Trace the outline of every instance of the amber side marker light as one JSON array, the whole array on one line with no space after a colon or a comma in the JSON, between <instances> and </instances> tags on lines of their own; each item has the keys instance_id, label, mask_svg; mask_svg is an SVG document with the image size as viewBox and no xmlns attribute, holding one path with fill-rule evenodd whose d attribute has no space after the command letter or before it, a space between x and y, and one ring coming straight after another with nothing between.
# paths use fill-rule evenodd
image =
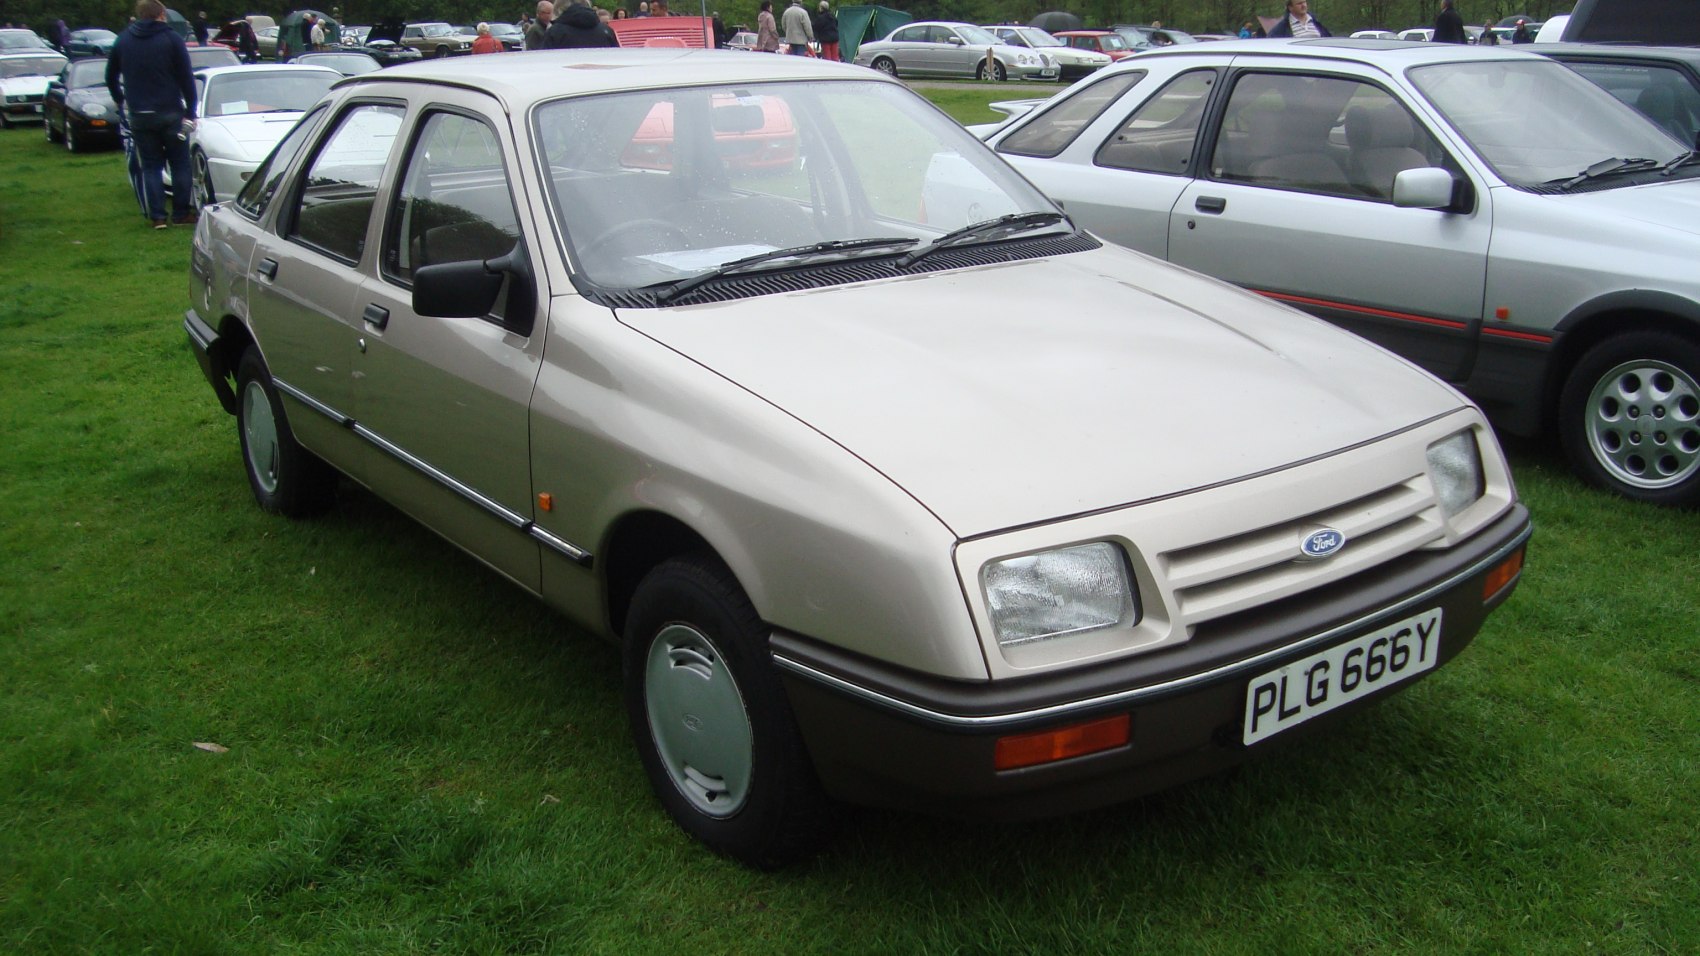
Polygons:
<instances>
[{"instance_id":1,"label":"amber side marker light","mask_svg":"<svg viewBox=\"0 0 1700 956\"><path fill-rule=\"evenodd\" d=\"M994 761L995 769L999 771L1017 769L1071 758L1125 746L1130 740L1130 715L1123 715L1071 725L1043 732L1015 735L999 738L996 743Z\"/></svg>"},{"instance_id":2,"label":"amber side marker light","mask_svg":"<svg viewBox=\"0 0 1700 956\"><path fill-rule=\"evenodd\" d=\"M1483 601L1490 600L1516 579L1522 569L1524 561L1524 550L1520 548L1489 571L1484 580L1483 593Z\"/></svg>"}]
</instances>

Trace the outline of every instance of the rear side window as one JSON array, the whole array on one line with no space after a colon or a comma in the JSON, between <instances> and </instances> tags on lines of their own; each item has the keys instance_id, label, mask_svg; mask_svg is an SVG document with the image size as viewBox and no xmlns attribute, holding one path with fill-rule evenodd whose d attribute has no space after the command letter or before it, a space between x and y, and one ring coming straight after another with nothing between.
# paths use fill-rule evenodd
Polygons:
<instances>
[{"instance_id":1,"label":"rear side window","mask_svg":"<svg viewBox=\"0 0 1700 956\"><path fill-rule=\"evenodd\" d=\"M1007 154L1047 158L1057 156L1112 104L1147 75L1144 70L1135 70L1096 83L1027 123L1004 138L998 146L998 151Z\"/></svg>"},{"instance_id":2,"label":"rear side window","mask_svg":"<svg viewBox=\"0 0 1700 956\"><path fill-rule=\"evenodd\" d=\"M1653 65L1614 63L1566 62L1569 67L1608 91L1622 102L1638 110L1688 145L1693 145L1700 130L1700 90L1676 69Z\"/></svg>"},{"instance_id":3,"label":"rear side window","mask_svg":"<svg viewBox=\"0 0 1700 956\"><path fill-rule=\"evenodd\" d=\"M1138 108L1128 119L1100 148L1095 158L1096 165L1127 170L1185 175L1191 172L1189 165L1201 120L1217 77L1215 70L1192 70L1177 77Z\"/></svg>"},{"instance_id":4,"label":"rear side window","mask_svg":"<svg viewBox=\"0 0 1700 956\"><path fill-rule=\"evenodd\" d=\"M314 157L302 183L289 237L352 264L360 261L379 183L389 156L391 145L405 113L401 107L383 104L361 104L347 111Z\"/></svg>"}]
</instances>

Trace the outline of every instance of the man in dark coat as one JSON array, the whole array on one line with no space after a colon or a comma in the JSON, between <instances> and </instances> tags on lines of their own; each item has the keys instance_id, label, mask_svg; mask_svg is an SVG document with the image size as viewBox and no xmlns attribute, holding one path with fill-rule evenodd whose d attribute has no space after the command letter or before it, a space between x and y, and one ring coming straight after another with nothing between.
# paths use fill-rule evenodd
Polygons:
<instances>
[{"instance_id":1,"label":"man in dark coat","mask_svg":"<svg viewBox=\"0 0 1700 956\"><path fill-rule=\"evenodd\" d=\"M197 42L201 46L206 46L208 42L209 30L209 22L205 11L200 11L194 24L194 32Z\"/></svg>"},{"instance_id":2,"label":"man in dark coat","mask_svg":"<svg viewBox=\"0 0 1700 956\"><path fill-rule=\"evenodd\" d=\"M1469 42L1463 26L1461 15L1455 9L1454 0L1442 0L1440 11L1435 20L1431 42L1442 43L1466 44Z\"/></svg>"},{"instance_id":3,"label":"man in dark coat","mask_svg":"<svg viewBox=\"0 0 1700 956\"><path fill-rule=\"evenodd\" d=\"M602 22L597 13L582 0L572 0L564 12L559 12L549 29L546 38L546 49L569 49L619 46L618 41L612 29Z\"/></svg>"},{"instance_id":4,"label":"man in dark coat","mask_svg":"<svg viewBox=\"0 0 1700 956\"><path fill-rule=\"evenodd\" d=\"M192 185L186 131L196 118L194 80L185 43L166 22L165 6L158 0L138 0L135 20L118 36L107 62L105 82L116 105L125 112L142 171L148 217L156 230L167 226L162 173L169 166L172 178L173 220L180 224L194 223L196 215L191 204Z\"/></svg>"},{"instance_id":5,"label":"man in dark coat","mask_svg":"<svg viewBox=\"0 0 1700 956\"><path fill-rule=\"evenodd\" d=\"M1274 27L1268 31L1268 37L1273 38L1288 37L1331 37L1331 33L1319 20L1309 15L1308 0L1287 0L1285 14Z\"/></svg>"},{"instance_id":6,"label":"man in dark coat","mask_svg":"<svg viewBox=\"0 0 1700 956\"><path fill-rule=\"evenodd\" d=\"M1511 39L1512 44L1525 44L1534 42L1534 37L1529 29L1525 20L1521 19L1516 21L1516 26Z\"/></svg>"},{"instance_id":7,"label":"man in dark coat","mask_svg":"<svg viewBox=\"0 0 1700 956\"><path fill-rule=\"evenodd\" d=\"M837 17L832 11L828 0L820 0L813 24L813 28L817 39L821 46L821 59L836 61L840 60L839 47L839 30Z\"/></svg>"}]
</instances>

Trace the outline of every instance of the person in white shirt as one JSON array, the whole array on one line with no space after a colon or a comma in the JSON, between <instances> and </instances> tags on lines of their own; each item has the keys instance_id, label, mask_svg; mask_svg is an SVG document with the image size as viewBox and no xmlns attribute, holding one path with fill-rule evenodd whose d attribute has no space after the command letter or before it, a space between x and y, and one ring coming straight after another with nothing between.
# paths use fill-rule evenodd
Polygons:
<instances>
[{"instance_id":1,"label":"person in white shirt","mask_svg":"<svg viewBox=\"0 0 1700 956\"><path fill-rule=\"evenodd\" d=\"M1269 37L1315 38L1332 36L1331 32L1317 19L1309 14L1308 0L1287 0L1286 15L1268 33Z\"/></svg>"}]
</instances>

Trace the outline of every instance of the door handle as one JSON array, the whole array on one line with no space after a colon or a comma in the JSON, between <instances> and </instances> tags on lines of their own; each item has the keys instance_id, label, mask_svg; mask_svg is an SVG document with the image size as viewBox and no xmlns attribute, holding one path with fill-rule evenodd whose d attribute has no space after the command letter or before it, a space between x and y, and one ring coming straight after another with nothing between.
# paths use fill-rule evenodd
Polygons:
<instances>
[{"instance_id":1,"label":"door handle","mask_svg":"<svg viewBox=\"0 0 1700 956\"><path fill-rule=\"evenodd\" d=\"M1226 200L1220 197L1200 196L1195 200L1195 208L1198 212L1218 214L1224 211L1226 206Z\"/></svg>"},{"instance_id":2,"label":"door handle","mask_svg":"<svg viewBox=\"0 0 1700 956\"><path fill-rule=\"evenodd\" d=\"M277 260L266 258L261 260L256 270L261 276L269 280L275 280L279 267Z\"/></svg>"},{"instance_id":3,"label":"door handle","mask_svg":"<svg viewBox=\"0 0 1700 956\"><path fill-rule=\"evenodd\" d=\"M389 316L389 310L375 304L368 304L363 311L363 318L365 322L380 330L386 327Z\"/></svg>"}]
</instances>

